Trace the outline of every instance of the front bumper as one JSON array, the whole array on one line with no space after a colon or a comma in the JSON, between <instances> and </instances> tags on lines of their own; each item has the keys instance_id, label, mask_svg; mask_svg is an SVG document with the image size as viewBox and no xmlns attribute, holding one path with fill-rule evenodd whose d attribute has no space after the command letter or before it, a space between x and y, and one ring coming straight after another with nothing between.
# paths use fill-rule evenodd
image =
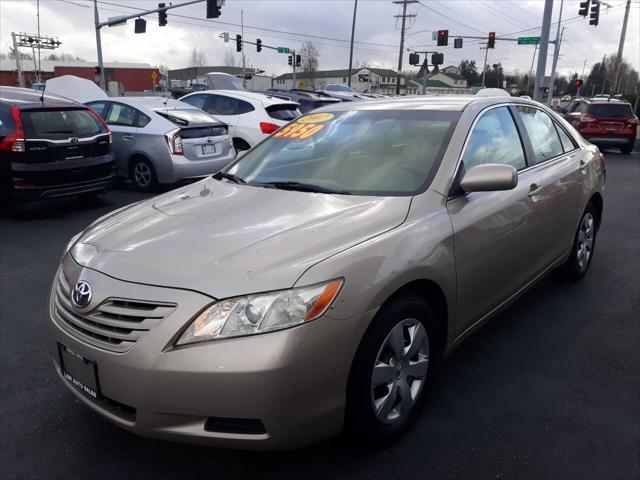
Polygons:
<instances>
[{"instance_id":1,"label":"front bumper","mask_svg":"<svg viewBox=\"0 0 640 480\"><path fill-rule=\"evenodd\" d=\"M257 449L284 449L301 447L338 433L342 429L347 382L351 363L360 339L374 312L347 320L335 320L323 317L303 326L266 334L210 342L178 348L172 348L176 335L195 314L211 302L211 298L195 292L123 282L91 270L83 269L66 256L63 268L71 286L80 279L88 281L96 293L89 310L107 298L122 297L124 291L128 298L170 301L178 305L175 311L123 353L110 352L84 341L57 318L52 305L50 348L56 370L61 375L58 342L96 362L99 393L105 397L97 401L62 379L66 386L86 404L113 423L142 436L236 448ZM236 427L245 420L258 421L265 430L244 431ZM211 417L236 426L216 429L220 422L211 422Z\"/></svg>"}]
</instances>

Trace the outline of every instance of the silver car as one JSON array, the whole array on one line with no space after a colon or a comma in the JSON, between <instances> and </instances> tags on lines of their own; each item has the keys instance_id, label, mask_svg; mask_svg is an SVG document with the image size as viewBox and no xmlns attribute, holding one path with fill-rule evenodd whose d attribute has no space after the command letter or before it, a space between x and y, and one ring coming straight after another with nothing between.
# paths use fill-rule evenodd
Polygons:
<instances>
[{"instance_id":1,"label":"silver car","mask_svg":"<svg viewBox=\"0 0 640 480\"><path fill-rule=\"evenodd\" d=\"M205 177L220 170L234 160L236 155L228 131L228 126L214 117L190 105L176 100L159 97L121 97L93 101L85 103L102 117L112 131L113 140L112 149L116 157L119 175L125 178L130 178L136 188L142 191L152 191L160 184L172 184L188 179Z\"/></svg>"},{"instance_id":2,"label":"silver car","mask_svg":"<svg viewBox=\"0 0 640 480\"><path fill-rule=\"evenodd\" d=\"M299 447L345 431L359 442L378 443L395 439L416 422L437 361L552 270L559 268L571 280L584 276L593 258L597 231L602 219L605 170L602 154L560 117L539 103L516 98L442 97L377 100L326 107L295 119L214 177L124 208L98 220L70 241L54 281L50 302L51 352L55 368L65 385L88 406L120 427L144 436L251 449Z\"/></svg>"}]
</instances>

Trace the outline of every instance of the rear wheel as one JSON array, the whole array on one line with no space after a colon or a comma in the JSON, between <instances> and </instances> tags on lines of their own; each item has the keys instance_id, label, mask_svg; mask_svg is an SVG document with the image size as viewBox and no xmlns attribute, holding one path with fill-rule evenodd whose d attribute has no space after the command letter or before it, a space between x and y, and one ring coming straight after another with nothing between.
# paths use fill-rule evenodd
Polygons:
<instances>
[{"instance_id":1,"label":"rear wheel","mask_svg":"<svg viewBox=\"0 0 640 480\"><path fill-rule=\"evenodd\" d=\"M633 148L633 144L630 144L623 147L620 147L620 150L622 154L629 154L632 152Z\"/></svg>"},{"instance_id":2,"label":"rear wheel","mask_svg":"<svg viewBox=\"0 0 640 480\"><path fill-rule=\"evenodd\" d=\"M150 161L142 157L134 157L130 163L130 176L136 189L140 191L147 192L154 191L157 187L157 176L154 168Z\"/></svg>"},{"instance_id":3,"label":"rear wheel","mask_svg":"<svg viewBox=\"0 0 640 480\"><path fill-rule=\"evenodd\" d=\"M577 280L583 277L588 270L594 254L595 249L598 220L597 212L593 205L589 202L581 219L576 233L574 238L574 242L570 257L563 268L563 272L568 279L573 280Z\"/></svg>"},{"instance_id":4,"label":"rear wheel","mask_svg":"<svg viewBox=\"0 0 640 480\"><path fill-rule=\"evenodd\" d=\"M351 369L348 388L345 425L347 434L354 437L360 443L375 444L386 444L398 438L414 424L425 402L427 388L432 375L438 336L436 317L431 307L419 296L411 294L394 299L380 310L362 341Z\"/></svg>"}]
</instances>

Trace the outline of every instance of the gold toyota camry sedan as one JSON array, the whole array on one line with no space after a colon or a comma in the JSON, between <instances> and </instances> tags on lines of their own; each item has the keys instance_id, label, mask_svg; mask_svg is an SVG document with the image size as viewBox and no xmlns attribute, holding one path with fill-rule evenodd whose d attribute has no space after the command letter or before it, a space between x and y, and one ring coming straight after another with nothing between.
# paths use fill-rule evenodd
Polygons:
<instances>
[{"instance_id":1,"label":"gold toyota camry sedan","mask_svg":"<svg viewBox=\"0 0 640 480\"><path fill-rule=\"evenodd\" d=\"M301 447L344 431L365 442L380 443L396 439L415 422L423 406L436 361L555 268L576 281L586 273L593 258L597 232L602 219L605 170L603 156L558 115L538 103L519 98L439 97L394 99L338 104L298 118L267 138L218 174L193 184L123 208L97 220L70 240L53 284L50 303L50 350L59 379L86 405L119 426L144 436L247 449L283 449Z\"/></svg>"}]
</instances>

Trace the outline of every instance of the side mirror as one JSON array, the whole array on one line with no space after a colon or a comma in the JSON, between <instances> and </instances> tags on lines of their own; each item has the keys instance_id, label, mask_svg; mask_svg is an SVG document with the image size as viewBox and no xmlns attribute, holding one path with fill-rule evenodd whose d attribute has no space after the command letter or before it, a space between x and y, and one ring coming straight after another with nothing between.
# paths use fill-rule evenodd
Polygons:
<instances>
[{"instance_id":1,"label":"side mirror","mask_svg":"<svg viewBox=\"0 0 640 480\"><path fill-rule=\"evenodd\" d=\"M471 168L464 176L460 183L460 187L466 192L495 191L510 190L516 188L518 181L518 177L516 169L512 166L503 164L482 164Z\"/></svg>"}]
</instances>

